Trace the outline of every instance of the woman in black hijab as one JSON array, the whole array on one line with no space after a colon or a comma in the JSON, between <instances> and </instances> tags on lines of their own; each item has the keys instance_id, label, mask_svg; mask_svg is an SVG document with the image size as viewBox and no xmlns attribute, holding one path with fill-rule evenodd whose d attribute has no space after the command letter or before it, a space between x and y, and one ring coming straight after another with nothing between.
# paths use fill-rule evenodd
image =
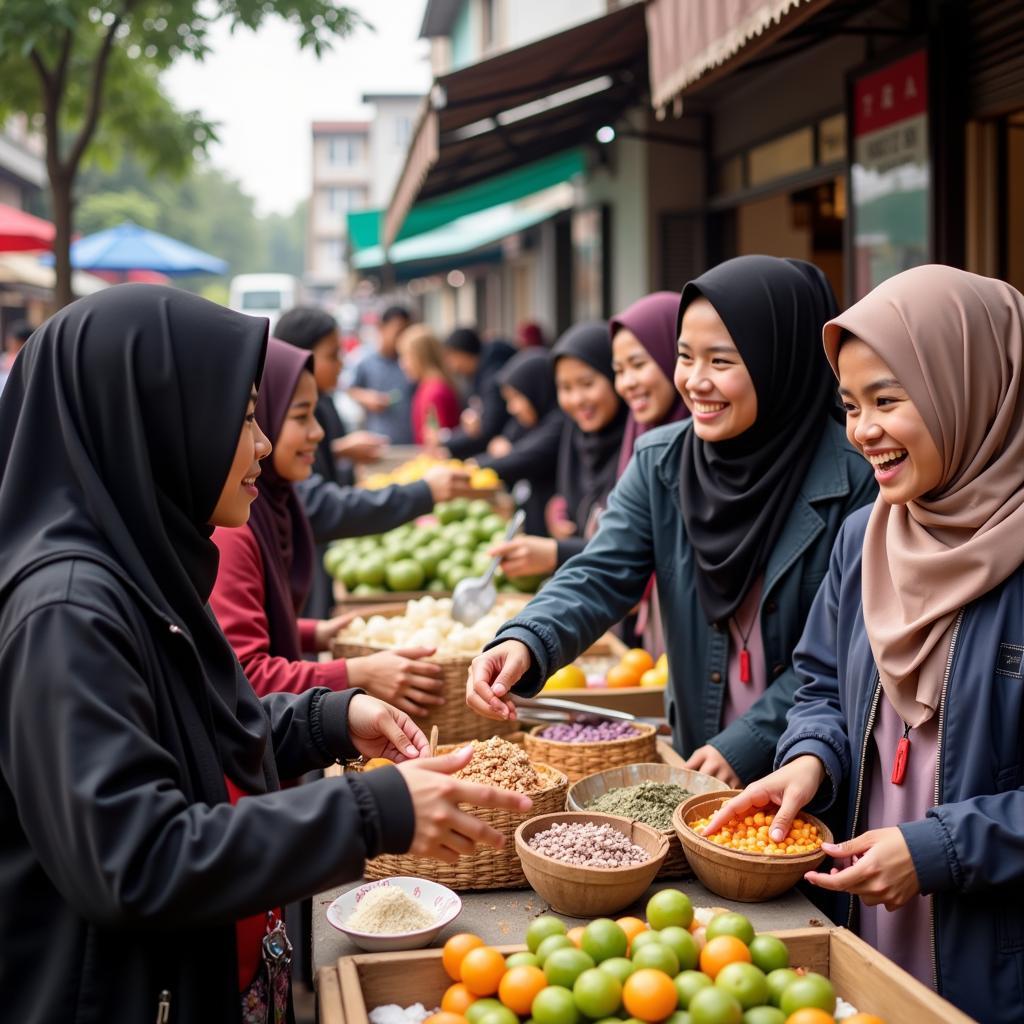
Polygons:
<instances>
[{"instance_id":1,"label":"woman in black hijab","mask_svg":"<svg viewBox=\"0 0 1024 1024\"><path fill-rule=\"evenodd\" d=\"M287 970L257 966L262 934L278 925L273 908L360 875L365 857L410 848L453 859L470 835L490 841L439 792L452 784L434 773L458 769L467 759L402 764L358 779L332 779L280 793L277 781L360 753L416 759L426 741L403 714L356 690L256 698L206 604L218 568L211 528L245 523L260 465L270 448L252 416L268 337L265 320L246 317L172 288L126 284L83 299L53 316L29 339L0 400L0 866L0 1001L11 1019L123 1022L155 1019L242 1021L242 997L278 1007L287 997ZM450 822L435 839L421 820L421 792ZM485 790L479 796L507 807L509 795Z\"/></svg>"},{"instance_id":2,"label":"woman in black hijab","mask_svg":"<svg viewBox=\"0 0 1024 1024\"><path fill-rule=\"evenodd\" d=\"M524 527L526 533L543 536L547 533L544 511L554 492L560 438L567 419L558 407L551 355L546 349L530 348L520 352L503 367L497 379L510 418L503 432L490 442L487 453L473 460L479 467L491 467L510 488L521 479L531 484L531 495L524 507L527 514Z\"/></svg>"},{"instance_id":3,"label":"woman in black hijab","mask_svg":"<svg viewBox=\"0 0 1024 1024\"><path fill-rule=\"evenodd\" d=\"M508 577L546 576L582 550L594 531L608 495L615 483L618 458L628 413L625 405L615 391L610 332L606 322L586 322L575 325L563 334L551 351L558 404L567 418L559 440L554 501L548 507L548 527L552 537L524 536L495 547L493 553L502 555L502 568Z\"/></svg>"},{"instance_id":4,"label":"woman in black hijab","mask_svg":"<svg viewBox=\"0 0 1024 1024\"><path fill-rule=\"evenodd\" d=\"M734 785L769 771L798 680L789 663L840 526L849 513L873 500L876 490L870 466L848 445L842 426L832 417L833 386L821 348L821 330L836 308L822 271L802 261L749 255L725 262L685 286L681 299L675 384L693 417L646 432L636 443L633 458L609 499L596 536L495 639L493 647L474 662L467 694L470 707L498 718L512 714L507 691L534 693L551 672L570 662L637 603L653 571L665 626L669 679L666 697L675 746L694 767Z\"/></svg>"}]
</instances>

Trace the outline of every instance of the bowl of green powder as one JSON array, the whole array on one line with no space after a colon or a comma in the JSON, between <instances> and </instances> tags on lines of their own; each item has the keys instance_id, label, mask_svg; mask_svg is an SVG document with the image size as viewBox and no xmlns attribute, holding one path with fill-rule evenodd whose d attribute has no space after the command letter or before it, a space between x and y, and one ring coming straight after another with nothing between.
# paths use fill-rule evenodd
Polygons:
<instances>
[{"instance_id":1,"label":"bowl of green powder","mask_svg":"<svg viewBox=\"0 0 1024 1024\"><path fill-rule=\"evenodd\" d=\"M667 836L670 844L668 855L658 874L658 878L690 876L692 872L672 823L672 815L677 806L694 794L727 790L726 784L706 774L661 763L643 763L615 767L583 778L570 786L567 795L567 809L571 811L590 811L617 815L649 825Z\"/></svg>"},{"instance_id":2,"label":"bowl of green powder","mask_svg":"<svg viewBox=\"0 0 1024 1024\"><path fill-rule=\"evenodd\" d=\"M414 876L395 876L358 886L340 895L328 908L326 914L329 923L347 935L358 948L371 952L417 949L429 945L444 927L456 918L462 910L462 901L455 892L436 882Z\"/></svg>"}]
</instances>

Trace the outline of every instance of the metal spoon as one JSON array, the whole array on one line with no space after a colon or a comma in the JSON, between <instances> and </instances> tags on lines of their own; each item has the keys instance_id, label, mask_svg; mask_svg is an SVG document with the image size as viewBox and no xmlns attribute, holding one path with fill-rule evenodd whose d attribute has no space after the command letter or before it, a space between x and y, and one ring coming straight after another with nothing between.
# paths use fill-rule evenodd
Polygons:
<instances>
[{"instance_id":1,"label":"metal spoon","mask_svg":"<svg viewBox=\"0 0 1024 1024\"><path fill-rule=\"evenodd\" d=\"M454 589L452 601L452 618L465 625L472 625L485 615L494 607L497 597L497 592L491 580L501 560L495 556L483 577L469 577L459 582ZM511 540L520 530L525 520L526 512L520 508L514 515L505 534L505 542Z\"/></svg>"}]
</instances>

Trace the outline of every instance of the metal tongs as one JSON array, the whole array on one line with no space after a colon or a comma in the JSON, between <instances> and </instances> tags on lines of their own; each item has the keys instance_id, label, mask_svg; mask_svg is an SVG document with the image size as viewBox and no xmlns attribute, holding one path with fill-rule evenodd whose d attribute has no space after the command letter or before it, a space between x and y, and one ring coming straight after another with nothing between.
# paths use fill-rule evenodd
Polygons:
<instances>
[{"instance_id":1,"label":"metal tongs","mask_svg":"<svg viewBox=\"0 0 1024 1024\"><path fill-rule=\"evenodd\" d=\"M522 717L544 722L574 722L605 719L624 721L636 724L645 724L654 727L658 735L671 735L671 729L666 718L640 716L634 715L628 712L551 697L540 697L528 698L511 694L511 698L518 709L523 709L526 713Z\"/></svg>"}]
</instances>

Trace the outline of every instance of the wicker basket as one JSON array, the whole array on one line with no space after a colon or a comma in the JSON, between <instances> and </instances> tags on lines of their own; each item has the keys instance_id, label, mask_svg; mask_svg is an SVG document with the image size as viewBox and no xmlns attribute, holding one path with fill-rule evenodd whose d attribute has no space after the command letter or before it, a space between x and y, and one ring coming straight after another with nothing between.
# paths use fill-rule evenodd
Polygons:
<instances>
[{"instance_id":1,"label":"wicker basket","mask_svg":"<svg viewBox=\"0 0 1024 1024\"><path fill-rule=\"evenodd\" d=\"M450 656L436 654L426 660L441 667L445 704L433 709L421 716L413 716L418 726L426 733L436 724L440 735L445 742L458 743L476 739L485 739L495 735L504 736L521 729L521 722L488 719L475 713L466 705L466 685L472 657L467 655ZM392 649L392 645L359 643L337 637L332 643L332 653L335 658L357 658ZM403 604L384 604L367 609L368 614L392 617L404 614L407 606Z\"/></svg>"},{"instance_id":2,"label":"wicker basket","mask_svg":"<svg viewBox=\"0 0 1024 1024\"><path fill-rule=\"evenodd\" d=\"M514 835L519 824L538 815L564 810L568 781L564 774L545 764L533 763L543 783L540 790L528 793L533 802L533 810L523 813L461 805L463 809L484 821L503 835L506 841L502 850L498 851L486 846L479 846L472 854L461 856L455 864L409 855L384 854L365 863L365 878L373 880L396 876L416 876L440 883L458 892L529 887L515 848ZM438 746L438 754L457 749L459 744Z\"/></svg>"},{"instance_id":3,"label":"wicker basket","mask_svg":"<svg viewBox=\"0 0 1024 1024\"><path fill-rule=\"evenodd\" d=\"M652 762L656 760L656 731L652 725L633 723L640 735L614 740L591 742L569 742L544 739L539 735L549 724L537 725L524 735L525 749L531 760L551 765L566 774L570 782L575 782L582 778L607 769L630 764Z\"/></svg>"}]
</instances>

